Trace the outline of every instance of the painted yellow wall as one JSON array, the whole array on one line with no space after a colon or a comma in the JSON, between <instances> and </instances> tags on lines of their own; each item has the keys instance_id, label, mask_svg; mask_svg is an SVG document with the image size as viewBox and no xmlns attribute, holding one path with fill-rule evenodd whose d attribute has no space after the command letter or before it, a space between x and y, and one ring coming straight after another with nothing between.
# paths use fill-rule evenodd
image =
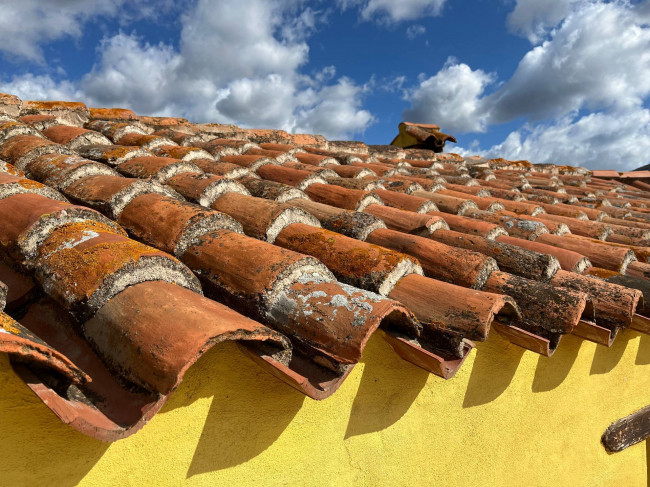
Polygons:
<instances>
[{"instance_id":1,"label":"painted yellow wall","mask_svg":"<svg viewBox=\"0 0 650 487\"><path fill-rule=\"evenodd\" d=\"M548 359L521 350L493 334L488 342L479 346L455 378L446 382L399 359L378 334L370 340L362 361L334 397L322 402L311 401L260 370L231 343L212 350L187 373L185 380L164 408L144 429L132 437L110 445L87 438L59 422L12 372L5 357L0 357L0 485L61 486L228 485L235 486L296 485L373 486L420 485L543 486L547 485L594 486L647 486L646 447L644 443L617 454L607 455L598 440L610 422L650 403L650 337L627 332L609 350L570 336L564 339L554 358Z\"/></svg>"}]
</instances>

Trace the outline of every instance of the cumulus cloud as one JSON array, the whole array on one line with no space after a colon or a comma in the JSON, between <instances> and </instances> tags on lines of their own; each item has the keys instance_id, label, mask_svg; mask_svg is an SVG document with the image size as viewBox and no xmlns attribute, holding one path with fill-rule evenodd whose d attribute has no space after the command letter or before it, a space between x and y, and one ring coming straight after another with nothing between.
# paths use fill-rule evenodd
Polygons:
<instances>
[{"instance_id":1,"label":"cumulus cloud","mask_svg":"<svg viewBox=\"0 0 650 487\"><path fill-rule=\"evenodd\" d=\"M149 21L162 12L166 12L174 7L172 0L162 0L155 2L155 5L144 2L128 2L124 0L0 0L1 13L0 18L0 52L14 60L24 60L43 64L44 60L41 45L68 37L77 38L81 36L84 24L89 21L101 17L119 17L122 22L146 17Z\"/></svg>"},{"instance_id":2,"label":"cumulus cloud","mask_svg":"<svg viewBox=\"0 0 650 487\"><path fill-rule=\"evenodd\" d=\"M181 16L181 32L178 47L163 43L151 44L134 34L118 33L104 39L98 47L98 58L92 69L77 83L67 82L57 83L47 77L34 78L27 76L15 78L3 88L21 86L22 92L40 94L29 98L52 98L55 93L68 94L67 98L81 98L89 104L99 106L125 106L144 114L185 116L196 121L218 121L250 126L321 132L328 136L345 137L362 131L374 120L369 112L360 108L365 89L347 78L335 79L335 70L331 67L313 75L301 73L310 51L305 39L317 28L319 13L290 0L226 0L218 2L199 0Z\"/></svg>"},{"instance_id":3,"label":"cumulus cloud","mask_svg":"<svg viewBox=\"0 0 650 487\"><path fill-rule=\"evenodd\" d=\"M634 139L624 133L635 134L638 147L646 147L650 134L645 128L632 128L633 121L642 122L648 114L643 104L650 95L650 27L648 23L648 3L633 5L624 1L603 2L593 1L568 2L554 1L548 3L549 10L542 13L535 1L519 0L508 21L532 37L548 34L546 38L524 55L510 79L497 85L495 76L451 60L435 76L421 78L419 84L406 93L411 105L403 114L404 118L416 121L437 123L450 132L481 132L496 124L521 120L527 125L512 133L503 143L490 148L492 154L501 149L509 156L549 162L559 154L549 152L553 139L558 148L573 147L574 141L579 141L580 146L570 150L576 164L600 164L599 160L605 165L623 167L647 161L643 154L632 147ZM618 127L626 128L616 137L606 135ZM596 153L606 153L610 159L597 159ZM578 119L575 113L593 112ZM625 158L633 154L637 159Z\"/></svg>"},{"instance_id":4,"label":"cumulus cloud","mask_svg":"<svg viewBox=\"0 0 650 487\"><path fill-rule=\"evenodd\" d=\"M406 30L406 34L409 39L414 39L417 37L426 33L426 29L423 25L417 24L413 24L415 25L410 25Z\"/></svg>"},{"instance_id":5,"label":"cumulus cloud","mask_svg":"<svg viewBox=\"0 0 650 487\"><path fill-rule=\"evenodd\" d=\"M401 0L397 1L393 0L337 0L338 5L344 9L353 7L358 9L360 14L361 19L366 21L374 19L384 22L392 23L411 20L418 19L424 16L438 16L441 12L446 0Z\"/></svg>"},{"instance_id":6,"label":"cumulus cloud","mask_svg":"<svg viewBox=\"0 0 650 487\"><path fill-rule=\"evenodd\" d=\"M547 0L543 1L535 0L517 0L514 10L508 15L507 24L510 30L515 33L526 37L533 43L537 43L546 36L549 30L558 25L571 11L572 5L576 4L578 0Z\"/></svg>"},{"instance_id":7,"label":"cumulus cloud","mask_svg":"<svg viewBox=\"0 0 650 487\"><path fill-rule=\"evenodd\" d=\"M650 111L644 108L623 113L612 114L602 113L592 113L581 117L565 116L550 124L523 127L510 133L503 142L484 150L475 144L466 149L460 148L453 150L465 155L480 154L490 157L502 157L513 160L525 159L537 163L546 163L578 165L594 169L605 169L632 170L644 164L650 163Z\"/></svg>"},{"instance_id":8,"label":"cumulus cloud","mask_svg":"<svg viewBox=\"0 0 650 487\"><path fill-rule=\"evenodd\" d=\"M478 70L473 70L466 64L458 63L451 57L444 66L436 75L426 78L421 76L419 86L407 93L407 98L411 103L411 108L406 110L403 115L405 120L424 123L429 122L440 122L446 130L453 132L479 132L485 130L488 114L484 106L484 101L482 97L487 86L494 82L495 75Z\"/></svg>"}]
</instances>

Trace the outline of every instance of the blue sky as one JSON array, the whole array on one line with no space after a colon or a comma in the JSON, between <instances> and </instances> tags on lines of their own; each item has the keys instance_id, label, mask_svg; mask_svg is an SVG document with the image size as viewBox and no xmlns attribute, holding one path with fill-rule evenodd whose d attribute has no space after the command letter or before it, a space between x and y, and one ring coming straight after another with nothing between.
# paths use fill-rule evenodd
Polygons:
<instances>
[{"instance_id":1,"label":"blue sky","mask_svg":"<svg viewBox=\"0 0 650 487\"><path fill-rule=\"evenodd\" d=\"M0 0L0 90L29 99L75 99L93 106L123 106L139 113L184 116L198 122L209 121L323 134L332 139L351 138L374 144L390 143L401 120L437 123L460 141L448 149L460 153L603 168L631 169L650 162L650 1L549 0L346 0L324 1L276 0L183 0L179 1L73 0Z\"/></svg>"}]
</instances>

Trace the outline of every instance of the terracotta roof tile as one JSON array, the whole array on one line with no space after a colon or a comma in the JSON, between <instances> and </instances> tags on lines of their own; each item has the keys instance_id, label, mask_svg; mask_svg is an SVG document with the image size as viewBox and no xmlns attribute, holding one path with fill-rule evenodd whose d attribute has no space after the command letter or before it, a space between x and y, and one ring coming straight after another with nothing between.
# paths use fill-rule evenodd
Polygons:
<instances>
[{"instance_id":1,"label":"terracotta roof tile","mask_svg":"<svg viewBox=\"0 0 650 487\"><path fill-rule=\"evenodd\" d=\"M22 317L0 343L0 350L10 353L17 372L60 418L86 434L111 441L133 434L161 407L188 368L207 348L223 340L237 340L258 365L306 395L320 400L334 393L359 360L368 339L380 325L389 344L400 357L440 377L452 378L474 346L471 340L486 340L492 329L521 347L550 356L567 332L608 347L625 327L650 334L650 313L641 296L650 292L650 187L623 173L634 185L597 177L608 174L567 167L437 153L432 150L369 145L275 130L251 130L223 124L194 124L178 118L140 117L126 109L86 109L83 104L56 102L23 102L12 96L0 96L0 280L9 285L8 293L0 284L0 301L7 301L7 312ZM44 374L57 374L63 386L54 391ZM33 345L33 353L25 355L18 342ZM64 392L74 384L76 395Z\"/></svg>"}]
</instances>

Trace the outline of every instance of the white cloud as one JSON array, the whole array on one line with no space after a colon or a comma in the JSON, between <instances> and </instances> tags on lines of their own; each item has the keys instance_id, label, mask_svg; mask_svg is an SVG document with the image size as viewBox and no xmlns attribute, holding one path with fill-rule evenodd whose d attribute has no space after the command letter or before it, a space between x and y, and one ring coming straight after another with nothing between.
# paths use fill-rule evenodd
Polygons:
<instances>
[{"instance_id":1,"label":"white cloud","mask_svg":"<svg viewBox=\"0 0 650 487\"><path fill-rule=\"evenodd\" d=\"M644 103L650 95L650 34L648 2L634 6L624 0L608 2L589 1L567 2L554 1L543 4L549 8L543 16L536 3L519 0L510 18L512 24L516 20L518 29L530 36L547 35L546 39L525 54L510 80L497 85L493 76L454 61L448 62L435 76L420 79L420 84L406 93L412 106L404 112L404 118L416 121L437 123L450 132L486 131L495 124L521 120L528 125L515 131L503 142L489 149L493 156L501 149L507 158L529 158L535 162L552 162L554 158L559 161L563 155L571 155L572 161L561 160L566 162L614 167L635 167L647 162L647 156L635 148L634 138L625 134L635 134L637 147L647 148L650 133L645 127L635 128L634 124L646 120L647 114Z\"/></svg>"},{"instance_id":2,"label":"white cloud","mask_svg":"<svg viewBox=\"0 0 650 487\"><path fill-rule=\"evenodd\" d=\"M414 39L417 37L426 33L426 29L423 25L417 24L413 24L415 25L410 25L406 30L406 34L409 39Z\"/></svg>"},{"instance_id":3,"label":"white cloud","mask_svg":"<svg viewBox=\"0 0 650 487\"><path fill-rule=\"evenodd\" d=\"M359 9L361 18L367 21L373 19L377 19L383 22L393 23L403 21L418 19L425 16L438 16L441 12L446 0L341 0L337 0L338 5L344 9L354 7Z\"/></svg>"},{"instance_id":4,"label":"white cloud","mask_svg":"<svg viewBox=\"0 0 650 487\"><path fill-rule=\"evenodd\" d=\"M581 0L516 0L516 4L514 10L508 15L507 24L510 30L515 33L525 36L533 43L537 43L546 36L549 30L557 26L571 11L572 5Z\"/></svg>"},{"instance_id":5,"label":"white cloud","mask_svg":"<svg viewBox=\"0 0 650 487\"><path fill-rule=\"evenodd\" d=\"M638 18L628 4L620 2L586 4L579 10L570 14L558 29L553 32L551 39L534 48L523 57L513 75L487 102L494 122L508 121L522 116L537 119L561 116L578 109L628 108L639 105L650 92L650 28L640 24Z\"/></svg>"},{"instance_id":6,"label":"white cloud","mask_svg":"<svg viewBox=\"0 0 650 487\"><path fill-rule=\"evenodd\" d=\"M601 113L592 113L581 117L565 116L549 125L540 125L522 128L509 134L504 141L486 150L482 150L475 144L466 149L460 148L453 150L464 155L480 154L490 157L502 157L512 160L526 159L536 163L547 163L579 165L593 169L606 169L631 170L650 162L650 111L646 109L637 109L624 113L611 114Z\"/></svg>"},{"instance_id":7,"label":"white cloud","mask_svg":"<svg viewBox=\"0 0 650 487\"><path fill-rule=\"evenodd\" d=\"M216 121L251 126L322 132L327 136L346 137L362 131L374 120L369 112L360 108L365 89L344 78L335 80L335 68L329 67L309 77L300 71L308 59L309 48L305 40L317 26L317 18L322 19L322 15L291 0L225 0L217 2L198 0L181 18L181 35L178 49L168 44L149 44L134 34L119 33L104 39L98 48L98 58L92 69L76 84L70 82L56 83L47 77L18 77L2 87L6 91L18 86L25 93L35 94L26 98L51 98L56 94L68 94L67 98L82 99L92 106L125 106L143 114L185 116L196 121Z\"/></svg>"},{"instance_id":8,"label":"white cloud","mask_svg":"<svg viewBox=\"0 0 650 487\"><path fill-rule=\"evenodd\" d=\"M412 107L404 112L404 119L413 122L439 122L445 130L452 132L484 131L487 118L487 113L483 106L482 96L486 87L494 82L494 75L478 70L472 70L467 64L459 64L451 57L444 67L434 76L427 78L421 77L419 85L406 95Z\"/></svg>"},{"instance_id":9,"label":"white cloud","mask_svg":"<svg viewBox=\"0 0 650 487\"><path fill-rule=\"evenodd\" d=\"M145 17L150 21L159 14L173 8L172 0L160 0L151 5L144 2L129 2L122 0L0 0L0 51L16 60L25 60L40 63L44 62L41 45L68 37L80 38L85 22L102 17L115 17L119 15L121 22Z\"/></svg>"}]
</instances>

